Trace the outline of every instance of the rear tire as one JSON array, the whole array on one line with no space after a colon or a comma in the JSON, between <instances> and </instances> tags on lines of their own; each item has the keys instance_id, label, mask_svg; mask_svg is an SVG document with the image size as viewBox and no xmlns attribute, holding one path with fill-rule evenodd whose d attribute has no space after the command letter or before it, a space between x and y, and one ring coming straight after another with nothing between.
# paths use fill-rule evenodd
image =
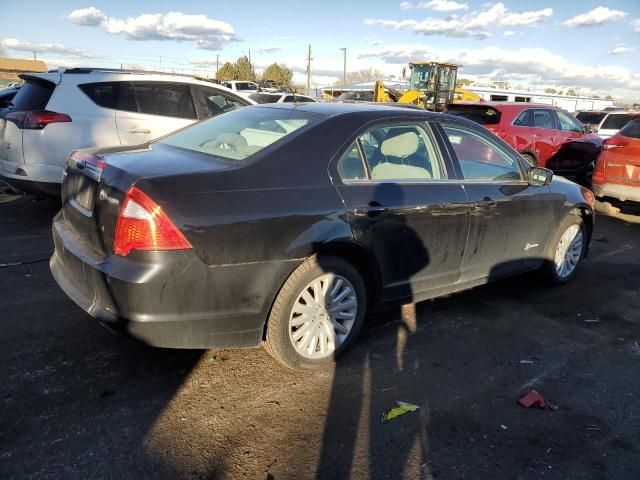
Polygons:
<instances>
[{"instance_id":1,"label":"rear tire","mask_svg":"<svg viewBox=\"0 0 640 480\"><path fill-rule=\"evenodd\" d=\"M360 275L352 265L338 257L328 256L315 256L308 259L291 274L276 297L267 322L265 348L271 355L284 365L293 369L309 369L320 368L329 364L353 342L360 332L364 319L367 302L365 284Z\"/></svg>"},{"instance_id":2,"label":"rear tire","mask_svg":"<svg viewBox=\"0 0 640 480\"><path fill-rule=\"evenodd\" d=\"M583 219L578 215L574 214L570 214L560 225L555 234L553 240L549 246L541 272L546 279L553 284L560 285L564 284L571 280L577 271L578 267L585 255L587 243L587 233Z\"/></svg>"}]
</instances>

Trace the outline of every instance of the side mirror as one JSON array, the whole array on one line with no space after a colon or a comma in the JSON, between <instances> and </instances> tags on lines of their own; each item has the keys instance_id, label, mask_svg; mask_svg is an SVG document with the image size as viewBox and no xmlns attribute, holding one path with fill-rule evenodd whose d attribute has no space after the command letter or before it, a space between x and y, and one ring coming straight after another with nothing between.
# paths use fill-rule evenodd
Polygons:
<instances>
[{"instance_id":1,"label":"side mirror","mask_svg":"<svg viewBox=\"0 0 640 480\"><path fill-rule=\"evenodd\" d=\"M553 172L548 169L540 167L532 167L528 172L528 181L529 185L534 186L545 186L551 183L553 176Z\"/></svg>"}]
</instances>

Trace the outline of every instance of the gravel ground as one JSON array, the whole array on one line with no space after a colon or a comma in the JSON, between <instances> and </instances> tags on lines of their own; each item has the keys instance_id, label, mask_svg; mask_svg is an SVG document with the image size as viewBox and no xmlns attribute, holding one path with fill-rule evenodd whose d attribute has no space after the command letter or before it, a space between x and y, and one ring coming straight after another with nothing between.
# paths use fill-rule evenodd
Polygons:
<instances>
[{"instance_id":1,"label":"gravel ground","mask_svg":"<svg viewBox=\"0 0 640 480\"><path fill-rule=\"evenodd\" d=\"M55 201L0 197L0 315L3 331L0 341L0 479L170 478L239 479L403 479L637 479L640 468L640 295L640 225L621 218L599 216L591 253L572 284L557 289L539 285L535 276L525 275L445 298L416 305L417 331L407 328L400 310L372 316L357 345L333 369L301 374L281 367L262 350L186 351L152 349L106 331L63 295L50 275L47 260L52 250L49 222L57 209ZM535 388L558 410L524 409L515 402L528 389ZM400 400L421 408L383 424L380 417Z\"/></svg>"}]
</instances>

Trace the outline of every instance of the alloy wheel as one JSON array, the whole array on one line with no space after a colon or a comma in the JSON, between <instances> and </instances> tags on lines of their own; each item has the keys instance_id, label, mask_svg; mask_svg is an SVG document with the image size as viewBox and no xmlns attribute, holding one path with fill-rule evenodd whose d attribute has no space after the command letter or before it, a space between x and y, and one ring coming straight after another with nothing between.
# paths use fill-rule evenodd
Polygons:
<instances>
[{"instance_id":1,"label":"alloy wheel","mask_svg":"<svg viewBox=\"0 0 640 480\"><path fill-rule=\"evenodd\" d=\"M584 240L582 231L579 225L573 224L567 228L561 237L556 250L554 261L557 275L563 279L568 277L572 274L581 258Z\"/></svg>"}]
</instances>

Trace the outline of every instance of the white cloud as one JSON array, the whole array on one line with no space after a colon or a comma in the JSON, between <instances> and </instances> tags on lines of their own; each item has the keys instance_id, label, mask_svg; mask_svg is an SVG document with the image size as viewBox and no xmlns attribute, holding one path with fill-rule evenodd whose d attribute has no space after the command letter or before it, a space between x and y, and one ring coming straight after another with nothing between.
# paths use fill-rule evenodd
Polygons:
<instances>
[{"instance_id":1,"label":"white cloud","mask_svg":"<svg viewBox=\"0 0 640 480\"><path fill-rule=\"evenodd\" d=\"M281 42L290 42L294 40L294 38L290 36L280 36L274 38L274 41Z\"/></svg>"},{"instance_id":2,"label":"white cloud","mask_svg":"<svg viewBox=\"0 0 640 480\"><path fill-rule=\"evenodd\" d=\"M503 31L503 36L508 37L516 35L516 32L514 31L505 31L504 33Z\"/></svg>"},{"instance_id":3,"label":"white cloud","mask_svg":"<svg viewBox=\"0 0 640 480\"><path fill-rule=\"evenodd\" d=\"M634 28L635 32L636 32L640 33L640 18L636 20L632 23L632 25Z\"/></svg>"},{"instance_id":4,"label":"white cloud","mask_svg":"<svg viewBox=\"0 0 640 480\"><path fill-rule=\"evenodd\" d=\"M383 41L377 37L365 37L363 40L363 42L373 46L378 46L383 44Z\"/></svg>"},{"instance_id":5,"label":"white cloud","mask_svg":"<svg viewBox=\"0 0 640 480\"><path fill-rule=\"evenodd\" d=\"M498 3L486 6L484 10L459 17L453 16L446 18L427 18L421 21L409 19L403 20L371 19L365 19L364 23L368 25L377 25L398 30L410 30L416 33L426 35L441 35L453 37L474 37L480 39L489 38L491 34L488 29L501 26L515 27L520 26L533 26L541 23L552 16L553 10L549 8L533 11L518 13L510 11L503 3Z\"/></svg>"},{"instance_id":6,"label":"white cloud","mask_svg":"<svg viewBox=\"0 0 640 480\"><path fill-rule=\"evenodd\" d=\"M75 10L68 15L68 19L75 24L95 27L99 26L112 34L121 34L132 40L160 40L193 41L198 49L219 50L227 43L238 40L234 30L230 24L220 20L212 19L202 14L192 15L179 12L169 12L165 14L145 14L125 19L121 19L110 17L93 7L87 9Z\"/></svg>"},{"instance_id":7,"label":"white cloud","mask_svg":"<svg viewBox=\"0 0 640 480\"><path fill-rule=\"evenodd\" d=\"M466 10L470 7L465 3L459 3L455 1L449 0L431 0L427 2L420 2L417 7L431 9L437 11L446 12Z\"/></svg>"},{"instance_id":8,"label":"white cloud","mask_svg":"<svg viewBox=\"0 0 640 480\"><path fill-rule=\"evenodd\" d=\"M489 47L472 49L442 50L423 44L389 46L376 49L367 49L356 52L356 57L361 60L372 59L386 63L386 71L400 71L409 61L425 59L453 63L461 65L460 74L464 76L482 78L488 80L505 80L515 82L570 86L578 88L609 90L615 88L627 91L640 88L640 76L626 68L615 65L583 65L570 63L561 56L543 48L527 48L512 50L495 47Z\"/></svg>"},{"instance_id":9,"label":"white cloud","mask_svg":"<svg viewBox=\"0 0 640 480\"><path fill-rule=\"evenodd\" d=\"M0 45L6 49L15 51L26 52L44 55L51 55L49 54L61 55L83 59L92 59L103 58L103 55L86 51L81 49L64 46L65 45L54 43L34 43L12 38L8 38L0 41Z\"/></svg>"},{"instance_id":10,"label":"white cloud","mask_svg":"<svg viewBox=\"0 0 640 480\"><path fill-rule=\"evenodd\" d=\"M96 8L92 6L92 7L74 10L68 16L69 20L73 23L77 25L88 26L97 26L102 24L107 20L107 16L103 12Z\"/></svg>"},{"instance_id":11,"label":"white cloud","mask_svg":"<svg viewBox=\"0 0 640 480\"><path fill-rule=\"evenodd\" d=\"M461 3L451 0L431 0L429 1L420 1L416 4L408 1L404 1L400 4L400 8L404 10L415 8L431 9L435 11L444 12L451 12L455 11L466 10L470 7L465 3Z\"/></svg>"},{"instance_id":12,"label":"white cloud","mask_svg":"<svg viewBox=\"0 0 640 480\"><path fill-rule=\"evenodd\" d=\"M636 49L636 47L627 46L625 43L617 43L609 50L609 54L614 55L620 55L634 52Z\"/></svg>"},{"instance_id":13,"label":"white cloud","mask_svg":"<svg viewBox=\"0 0 640 480\"><path fill-rule=\"evenodd\" d=\"M622 19L627 15L627 13L619 10L615 10L600 6L590 11L573 17L563 22L563 25L571 28L580 27L594 26Z\"/></svg>"},{"instance_id":14,"label":"white cloud","mask_svg":"<svg viewBox=\"0 0 640 480\"><path fill-rule=\"evenodd\" d=\"M275 53L279 52L283 49L282 48L276 45L267 45L267 46L260 48L256 50L260 53Z\"/></svg>"}]
</instances>

